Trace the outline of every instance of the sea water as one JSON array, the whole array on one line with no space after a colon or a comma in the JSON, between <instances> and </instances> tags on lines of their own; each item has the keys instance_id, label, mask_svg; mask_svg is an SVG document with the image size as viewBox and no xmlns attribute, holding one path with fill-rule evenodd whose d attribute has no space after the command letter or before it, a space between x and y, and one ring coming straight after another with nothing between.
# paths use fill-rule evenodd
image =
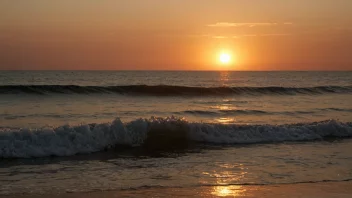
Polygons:
<instances>
[{"instance_id":1,"label":"sea water","mask_svg":"<svg viewBox=\"0 0 352 198\"><path fill-rule=\"evenodd\" d=\"M1 71L0 76L0 195L43 193L89 192L94 191L164 187L185 188L207 186L289 184L332 181L339 182L352 180L352 140L352 72L230 72L138 71Z\"/></svg>"}]
</instances>

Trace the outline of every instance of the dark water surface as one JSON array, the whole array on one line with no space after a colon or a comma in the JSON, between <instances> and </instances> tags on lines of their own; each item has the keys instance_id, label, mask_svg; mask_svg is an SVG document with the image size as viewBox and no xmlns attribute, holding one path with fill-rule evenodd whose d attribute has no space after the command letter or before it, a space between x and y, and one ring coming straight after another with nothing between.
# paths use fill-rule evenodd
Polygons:
<instances>
[{"instance_id":1,"label":"dark water surface","mask_svg":"<svg viewBox=\"0 0 352 198\"><path fill-rule=\"evenodd\" d=\"M22 193L41 193L52 192L57 193L108 190L148 187L172 187L213 186L231 184L287 184L306 182L342 181L352 180L352 143L349 139L352 135L352 72L149 72L139 71L109 72L47 71L25 72L0 71L0 158L0 195Z\"/></svg>"}]
</instances>

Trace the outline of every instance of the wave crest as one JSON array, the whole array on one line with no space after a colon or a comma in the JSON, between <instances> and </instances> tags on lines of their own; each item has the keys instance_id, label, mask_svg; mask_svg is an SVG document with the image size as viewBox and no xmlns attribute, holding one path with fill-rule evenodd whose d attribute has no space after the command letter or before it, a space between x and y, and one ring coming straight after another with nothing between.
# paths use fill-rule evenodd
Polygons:
<instances>
[{"instance_id":1,"label":"wave crest","mask_svg":"<svg viewBox=\"0 0 352 198\"><path fill-rule=\"evenodd\" d=\"M195 123L186 122L186 120L173 117L167 118L153 118L147 119L139 119L125 124L118 118L111 123L74 126L67 125L49 129L0 129L0 158L26 158L31 157L64 156L96 152L119 145L134 146L164 146L170 144L181 144L189 141L218 144L248 144L269 142L300 141L318 140L328 137L334 137L343 138L352 137L352 123L344 123L333 120L302 124L272 125L250 125Z\"/></svg>"}]
</instances>

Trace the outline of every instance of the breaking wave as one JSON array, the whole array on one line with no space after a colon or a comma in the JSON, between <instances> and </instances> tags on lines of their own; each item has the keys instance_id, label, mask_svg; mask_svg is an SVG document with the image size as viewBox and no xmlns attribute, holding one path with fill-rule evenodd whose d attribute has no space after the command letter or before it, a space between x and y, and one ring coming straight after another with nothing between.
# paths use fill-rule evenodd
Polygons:
<instances>
[{"instance_id":1,"label":"breaking wave","mask_svg":"<svg viewBox=\"0 0 352 198\"><path fill-rule=\"evenodd\" d=\"M226 124L196 123L187 122L186 120L173 117L169 118L152 118L148 119L140 119L127 123L122 123L119 118L115 119L112 123L79 125L81 126L72 126L66 125L55 128L35 129L18 129L0 128L0 158L21 158L55 156L67 156L79 154L91 153L118 146L154 146L178 144L182 144L186 142L196 142L216 144L248 144L274 142L320 140L328 137L343 138L347 138L352 137L352 123L344 123L332 120L310 123L278 125L248 125Z\"/></svg>"},{"instance_id":2,"label":"breaking wave","mask_svg":"<svg viewBox=\"0 0 352 198\"><path fill-rule=\"evenodd\" d=\"M0 86L0 94L77 94L93 94L97 93L102 94L142 95L161 96L194 96L231 95L241 95L245 94L254 95L269 95L273 94L282 95L313 94L340 93L352 93L352 86L329 86L307 87L190 87L182 86L160 85L151 86L145 85L108 86L88 86L66 85L6 85L4 86Z\"/></svg>"}]
</instances>

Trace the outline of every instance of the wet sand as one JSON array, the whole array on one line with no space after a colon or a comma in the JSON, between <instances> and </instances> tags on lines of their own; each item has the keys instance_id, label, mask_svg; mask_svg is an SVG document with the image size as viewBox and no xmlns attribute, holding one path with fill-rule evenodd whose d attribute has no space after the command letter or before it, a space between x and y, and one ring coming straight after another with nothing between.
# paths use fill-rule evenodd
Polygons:
<instances>
[{"instance_id":1,"label":"wet sand","mask_svg":"<svg viewBox=\"0 0 352 198\"><path fill-rule=\"evenodd\" d=\"M133 197L238 197L242 198L255 197L259 197L263 198L270 197L283 197L287 198L291 197L324 198L324 197L328 198L332 197L335 198L348 198L352 197L352 181L347 182L336 182L316 183L294 184L277 185L255 186L251 185L241 186L216 186L206 187L184 188L149 188L134 190L107 191L101 192L77 193L54 194L36 195L18 195L4 196L8 198L60 198L88 198Z\"/></svg>"}]
</instances>

